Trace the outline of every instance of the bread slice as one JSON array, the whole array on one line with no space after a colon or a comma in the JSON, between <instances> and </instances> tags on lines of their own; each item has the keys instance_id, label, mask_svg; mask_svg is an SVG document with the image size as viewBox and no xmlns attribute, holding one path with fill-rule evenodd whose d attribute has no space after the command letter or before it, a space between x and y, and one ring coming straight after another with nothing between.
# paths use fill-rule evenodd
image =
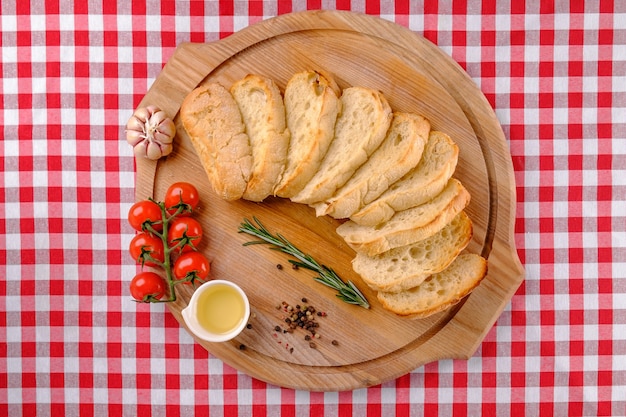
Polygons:
<instances>
[{"instance_id":1,"label":"bread slice","mask_svg":"<svg viewBox=\"0 0 626 417\"><path fill-rule=\"evenodd\" d=\"M253 159L251 176L242 198L253 201L261 201L273 193L274 188L284 169L290 136L286 125L284 104L281 92L273 80L255 74L251 74L234 83L230 90L240 110L250 141Z\"/></svg>"},{"instance_id":2,"label":"bread slice","mask_svg":"<svg viewBox=\"0 0 626 417\"><path fill-rule=\"evenodd\" d=\"M388 222L373 227L359 225L351 221L346 221L335 230L351 248L358 252L373 256L401 246L408 245L427 238L438 232L469 204L470 196L468 192L458 180L452 178L446 187L437 197L425 204L396 213Z\"/></svg>"},{"instance_id":3,"label":"bread slice","mask_svg":"<svg viewBox=\"0 0 626 417\"><path fill-rule=\"evenodd\" d=\"M278 197L290 198L299 192L313 176L317 171L327 151L334 136L334 128L341 105L339 97L340 92L333 80L326 77L315 71L308 70L295 73L287 83L285 90L284 97L287 125L291 135L285 169L279 182L275 188L274 193Z\"/></svg>"},{"instance_id":4,"label":"bread slice","mask_svg":"<svg viewBox=\"0 0 626 417\"><path fill-rule=\"evenodd\" d=\"M380 292L376 295L384 308L400 315L412 318L423 318L444 310L455 304L474 290L486 275L488 267L487 260L478 255L470 253L459 255L449 267L441 272L430 276L418 286L408 290L396 293Z\"/></svg>"},{"instance_id":5,"label":"bread slice","mask_svg":"<svg viewBox=\"0 0 626 417\"><path fill-rule=\"evenodd\" d=\"M413 244L396 248L372 257L358 253L352 262L353 270L358 273L366 284L375 291L398 292L420 285L428 276L440 272L449 266L450 264L469 243L473 234L472 222L463 210L445 227L430 237Z\"/></svg>"},{"instance_id":6,"label":"bread slice","mask_svg":"<svg viewBox=\"0 0 626 417\"><path fill-rule=\"evenodd\" d=\"M342 187L328 200L314 205L317 216L329 215L335 218L348 218L366 204L377 198L393 184L419 163L430 131L430 123L424 118L418 114L395 112L386 136L382 144Z\"/></svg>"},{"instance_id":7,"label":"bread slice","mask_svg":"<svg viewBox=\"0 0 626 417\"><path fill-rule=\"evenodd\" d=\"M344 90L341 97L342 109L335 126L334 138L324 159L315 175L298 194L291 198L293 202L308 204L320 202L332 196L336 190L342 186L379 146L384 139L392 118L391 108L382 93L368 88L360 87L351 87Z\"/></svg>"},{"instance_id":8,"label":"bread slice","mask_svg":"<svg viewBox=\"0 0 626 417\"><path fill-rule=\"evenodd\" d=\"M420 205L430 200L441 192L456 169L459 151L458 147L448 135L439 131L431 131L420 162L415 168L398 181L393 184L380 197L368 204L352 215L350 219L359 225L374 226L390 219L396 212Z\"/></svg>"},{"instance_id":9,"label":"bread slice","mask_svg":"<svg viewBox=\"0 0 626 417\"><path fill-rule=\"evenodd\" d=\"M210 183L215 192L222 198L226 200L235 200L241 198L246 188L251 174L252 164L252 150L238 106L229 92L225 87L217 83L209 83L193 90L184 100L181 106L180 113L181 122L185 129L207 175Z\"/></svg>"}]
</instances>

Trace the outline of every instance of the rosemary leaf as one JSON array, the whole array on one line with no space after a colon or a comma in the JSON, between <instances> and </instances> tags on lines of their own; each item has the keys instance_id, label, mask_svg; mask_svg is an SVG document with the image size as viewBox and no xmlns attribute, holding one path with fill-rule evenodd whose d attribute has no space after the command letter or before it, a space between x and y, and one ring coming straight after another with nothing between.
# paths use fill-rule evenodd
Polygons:
<instances>
[{"instance_id":1,"label":"rosemary leaf","mask_svg":"<svg viewBox=\"0 0 626 417\"><path fill-rule=\"evenodd\" d=\"M246 218L238 229L240 233L245 233L261 239L244 243L244 246L259 244L268 244L272 245L269 249L279 250L297 259L288 261L300 267L316 272L318 275L314 280L337 291L337 297L347 303L357 305L369 309L370 305L362 293L353 282L349 281L345 282L339 277L333 269L319 263L309 255L304 253L296 247L283 236L279 234L274 235L268 231L256 217L252 217L256 225Z\"/></svg>"}]
</instances>

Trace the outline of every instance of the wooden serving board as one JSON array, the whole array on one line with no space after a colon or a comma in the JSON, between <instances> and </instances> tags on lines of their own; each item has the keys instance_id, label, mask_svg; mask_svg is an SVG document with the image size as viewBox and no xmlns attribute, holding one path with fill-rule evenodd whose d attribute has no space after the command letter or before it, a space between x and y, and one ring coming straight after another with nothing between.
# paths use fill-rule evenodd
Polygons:
<instances>
[{"instance_id":1,"label":"wooden serving board","mask_svg":"<svg viewBox=\"0 0 626 417\"><path fill-rule=\"evenodd\" d=\"M473 81L449 56L425 39L407 29L381 19L348 12L318 11L283 15L249 27L213 44L181 44L139 105L155 104L174 116L178 131L173 154L157 162L137 158L136 199L162 199L166 189L173 181L188 181L196 185L202 197L196 216L204 226L207 238L199 248L212 261L212 277L236 281L248 294L252 308L251 327L230 343L213 344L197 340L211 353L233 367L263 381L285 387L319 391L347 390L374 385L403 375L423 364L445 358L470 358L524 278L514 245L515 191L512 164L505 137L491 107ZM245 201L225 202L214 194L177 114L184 98L194 87L209 81L219 81L227 87L250 72L272 77L282 89L296 71L315 68L333 75L340 87L363 86L382 90L393 110L417 112L430 120L433 128L447 133L459 144L460 156L456 175L473 195L467 211L474 223L474 237L468 249L489 259L489 275L473 293L451 309L422 320L405 320L383 309L372 292L351 269L352 251L334 231L340 222L328 217L316 218L311 208L274 197L260 204ZM341 302L332 290L314 281L314 273L289 267L287 254L269 250L266 245L241 246L252 237L236 232L243 219L255 216L270 230L282 234L314 258L335 269L344 280L352 280L363 291L373 307L368 310ZM304 297L327 317L318 317L320 338L313 349L304 338L305 332L284 333L275 331L275 326L284 326L284 313L275 307L284 301L295 306ZM179 288L177 301L168 305L173 315L184 326L180 313L190 299L191 288Z\"/></svg>"}]
</instances>

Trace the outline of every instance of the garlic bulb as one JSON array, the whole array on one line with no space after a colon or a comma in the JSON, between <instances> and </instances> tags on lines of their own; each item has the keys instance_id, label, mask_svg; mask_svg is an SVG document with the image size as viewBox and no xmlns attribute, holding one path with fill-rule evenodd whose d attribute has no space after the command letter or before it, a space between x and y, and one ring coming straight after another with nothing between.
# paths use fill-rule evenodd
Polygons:
<instances>
[{"instance_id":1,"label":"garlic bulb","mask_svg":"<svg viewBox=\"0 0 626 417\"><path fill-rule=\"evenodd\" d=\"M167 115L164 111L153 105L137 109L127 123L126 128L126 138L128 143L132 146L136 156L141 156L156 160L163 156L170 154L173 148L172 144L176 131L174 123Z\"/></svg>"}]
</instances>

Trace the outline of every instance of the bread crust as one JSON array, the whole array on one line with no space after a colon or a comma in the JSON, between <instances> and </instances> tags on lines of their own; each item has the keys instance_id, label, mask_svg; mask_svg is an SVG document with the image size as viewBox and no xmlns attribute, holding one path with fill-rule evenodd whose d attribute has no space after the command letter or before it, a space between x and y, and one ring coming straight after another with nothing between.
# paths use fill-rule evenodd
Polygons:
<instances>
[{"instance_id":1,"label":"bread crust","mask_svg":"<svg viewBox=\"0 0 626 417\"><path fill-rule=\"evenodd\" d=\"M252 151L238 107L233 98L225 87L218 83L209 83L195 89L186 97L181 106L180 113L181 121L199 158L214 191L222 198L226 200L236 200L242 197L250 177L252 164Z\"/></svg>"}]
</instances>

